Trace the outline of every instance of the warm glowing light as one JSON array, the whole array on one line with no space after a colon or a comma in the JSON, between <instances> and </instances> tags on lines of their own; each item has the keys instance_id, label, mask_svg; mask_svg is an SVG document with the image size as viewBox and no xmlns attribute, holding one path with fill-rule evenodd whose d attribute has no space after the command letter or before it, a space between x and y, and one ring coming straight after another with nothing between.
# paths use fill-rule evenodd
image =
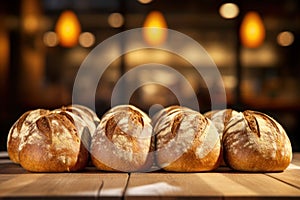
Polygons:
<instances>
[{"instance_id":1,"label":"warm glowing light","mask_svg":"<svg viewBox=\"0 0 300 200\"><path fill-rule=\"evenodd\" d=\"M29 33L33 33L37 31L39 26L39 22L38 18L34 15L29 15L25 17L23 22L24 30L28 32Z\"/></svg>"},{"instance_id":2,"label":"warm glowing light","mask_svg":"<svg viewBox=\"0 0 300 200\"><path fill-rule=\"evenodd\" d=\"M268 67L276 65L276 64L279 60L277 55L276 50L272 44L270 43L266 43L259 48L254 50L249 48L242 48L241 51L240 60L241 58L241 65L244 67L249 67L253 66L260 67Z\"/></svg>"},{"instance_id":3,"label":"warm glowing light","mask_svg":"<svg viewBox=\"0 0 300 200\"><path fill-rule=\"evenodd\" d=\"M50 31L45 33L44 32L43 39L44 44L50 47L54 47L54 46L58 45L59 42L58 41L57 34L54 32Z\"/></svg>"},{"instance_id":4,"label":"warm glowing light","mask_svg":"<svg viewBox=\"0 0 300 200\"><path fill-rule=\"evenodd\" d=\"M149 13L144 23L144 28L145 28L143 32L146 42L150 44L151 45L157 45L162 44L165 40L167 36L167 29L166 31L167 26L166 22L162 13L158 11L153 11Z\"/></svg>"},{"instance_id":5,"label":"warm glowing light","mask_svg":"<svg viewBox=\"0 0 300 200\"><path fill-rule=\"evenodd\" d=\"M251 11L253 12L248 12L245 16L242 22L240 29L240 36L242 44L246 47L252 48L256 48L260 46L263 42L265 37L265 30L263 22L258 13Z\"/></svg>"},{"instance_id":6,"label":"warm glowing light","mask_svg":"<svg viewBox=\"0 0 300 200\"><path fill-rule=\"evenodd\" d=\"M239 8L236 4L232 3L226 3L222 5L219 10L219 13L223 18L228 19L232 19L238 16L239 12Z\"/></svg>"},{"instance_id":7,"label":"warm glowing light","mask_svg":"<svg viewBox=\"0 0 300 200\"><path fill-rule=\"evenodd\" d=\"M153 1L151 0L138 0L139 2L143 4L147 4Z\"/></svg>"},{"instance_id":8,"label":"warm glowing light","mask_svg":"<svg viewBox=\"0 0 300 200\"><path fill-rule=\"evenodd\" d=\"M95 37L92 33L88 32L83 32L85 33L81 33L79 37L79 42L81 46L86 47L91 47L95 42Z\"/></svg>"},{"instance_id":9,"label":"warm glowing light","mask_svg":"<svg viewBox=\"0 0 300 200\"><path fill-rule=\"evenodd\" d=\"M294 41L294 36L292 32L288 31L284 31L280 33L279 33L277 37L277 41L279 45L284 46L290 46Z\"/></svg>"},{"instance_id":10,"label":"warm glowing light","mask_svg":"<svg viewBox=\"0 0 300 200\"><path fill-rule=\"evenodd\" d=\"M60 16L57 22L56 27L56 32L58 36L60 44L63 46L67 47L71 47L77 44L79 35L81 31L81 30L80 24L77 17L74 12L67 10L69 11L64 11Z\"/></svg>"},{"instance_id":11,"label":"warm glowing light","mask_svg":"<svg viewBox=\"0 0 300 200\"><path fill-rule=\"evenodd\" d=\"M124 18L122 14L120 13L113 13L111 14L110 14L108 18L108 22L111 27L117 28L121 27L124 23Z\"/></svg>"}]
</instances>

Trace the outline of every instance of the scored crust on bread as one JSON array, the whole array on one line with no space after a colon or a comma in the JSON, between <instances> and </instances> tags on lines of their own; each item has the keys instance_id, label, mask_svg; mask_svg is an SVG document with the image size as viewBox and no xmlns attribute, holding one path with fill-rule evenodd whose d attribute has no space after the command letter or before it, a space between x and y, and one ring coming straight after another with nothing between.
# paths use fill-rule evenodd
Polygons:
<instances>
[{"instance_id":1,"label":"scored crust on bread","mask_svg":"<svg viewBox=\"0 0 300 200\"><path fill-rule=\"evenodd\" d=\"M221 146L218 134L216 129L209 119L205 117L198 112L186 108L176 107L166 108L163 115L161 115L155 124L154 129L156 140L156 163L162 168L168 171L186 172L201 171L209 171L217 168L219 164L220 150L220 146Z\"/></svg>"},{"instance_id":2,"label":"scored crust on bread","mask_svg":"<svg viewBox=\"0 0 300 200\"><path fill-rule=\"evenodd\" d=\"M283 127L275 120L269 116L263 113L255 111L246 110L246 111L240 113L231 119L227 126L223 136L224 156L227 165L236 170L247 171L262 171L267 172L278 171L282 171L288 167L292 159L292 149L290 141Z\"/></svg>"},{"instance_id":3,"label":"scored crust on bread","mask_svg":"<svg viewBox=\"0 0 300 200\"><path fill-rule=\"evenodd\" d=\"M96 127L100 122L100 120L95 112L91 109L85 106L77 104L73 104L68 106L67 107L67 108L71 108L72 109L76 108L84 112L84 113L87 117L88 118L90 119L88 120L92 120L95 124Z\"/></svg>"},{"instance_id":4,"label":"scored crust on bread","mask_svg":"<svg viewBox=\"0 0 300 200\"><path fill-rule=\"evenodd\" d=\"M261 112L247 110L243 112L238 112L231 109L209 111L203 115L191 109L177 105L165 108L155 114L151 120L143 111L131 105L122 105L111 108L100 120L92 110L84 106L78 105L70 105L52 111L41 109L32 110L25 113L14 123L9 132L7 140L7 149L9 157L13 162L18 163L28 171L37 172L62 172L82 170L87 164L90 150L93 164L100 170L117 171L150 171L154 161L161 168L167 171L187 172L210 171L218 167L223 158L228 166L235 170L254 172L274 172L286 170L292 159L292 147L288 136L283 128L276 120Z\"/></svg>"},{"instance_id":5,"label":"scored crust on bread","mask_svg":"<svg viewBox=\"0 0 300 200\"><path fill-rule=\"evenodd\" d=\"M177 105L172 105L162 109L156 113L155 114L152 118L152 125L154 126L160 118L173 112L177 112L179 108L180 110L185 109L190 110L189 108Z\"/></svg>"},{"instance_id":6,"label":"scored crust on bread","mask_svg":"<svg viewBox=\"0 0 300 200\"><path fill-rule=\"evenodd\" d=\"M82 106L80 108L69 106L51 111L42 109L38 109L24 113L13 125L8 135L7 146L9 156L12 161L19 164L28 171L37 172L52 172L75 171L83 169L86 165L89 157L88 151L90 144L91 134L96 128L95 121L98 119L92 113L88 113L82 110L86 107Z\"/></svg>"},{"instance_id":7,"label":"scored crust on bread","mask_svg":"<svg viewBox=\"0 0 300 200\"><path fill-rule=\"evenodd\" d=\"M94 112L90 109L86 107L81 105L73 104L74 105L64 106L51 112L60 112L65 111L70 112L81 118L84 123L86 123L86 127L88 128L91 135L95 132L97 126L100 122L100 120Z\"/></svg>"},{"instance_id":8,"label":"scored crust on bread","mask_svg":"<svg viewBox=\"0 0 300 200\"><path fill-rule=\"evenodd\" d=\"M153 145L151 119L146 114L139 109L131 105L121 105L114 107L103 116L91 141L91 151L90 151L93 164L100 170L117 171L147 171L153 165Z\"/></svg>"},{"instance_id":9,"label":"scored crust on bread","mask_svg":"<svg viewBox=\"0 0 300 200\"><path fill-rule=\"evenodd\" d=\"M83 169L86 166L88 158L88 152L81 141L80 136L85 134L86 129L83 125L79 130L75 125L74 120L78 124L80 123L72 113L63 112L59 113L54 112L40 117L33 123L29 126L29 133L25 138L23 143L20 147L19 157L21 166L29 171L38 172L54 172L75 171Z\"/></svg>"},{"instance_id":10,"label":"scored crust on bread","mask_svg":"<svg viewBox=\"0 0 300 200\"><path fill-rule=\"evenodd\" d=\"M7 148L8 154L11 160L16 163L19 163L19 153L21 146L21 144L23 144L25 138L29 133L28 129L29 129L30 124L36 121L39 117L47 114L51 111L43 109L35 109L37 110L32 110L28 111L23 114L19 118L13 125L10 130L8 134L7 143Z\"/></svg>"}]
</instances>

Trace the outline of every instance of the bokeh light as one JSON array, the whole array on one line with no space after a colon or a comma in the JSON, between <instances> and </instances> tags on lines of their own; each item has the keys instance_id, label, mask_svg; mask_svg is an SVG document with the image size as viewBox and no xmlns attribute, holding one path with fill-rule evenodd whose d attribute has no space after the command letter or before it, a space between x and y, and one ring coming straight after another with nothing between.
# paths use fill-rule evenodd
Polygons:
<instances>
[{"instance_id":1,"label":"bokeh light","mask_svg":"<svg viewBox=\"0 0 300 200\"><path fill-rule=\"evenodd\" d=\"M110 26L114 28L118 28L122 26L124 23L124 18L122 14L120 13L111 13L108 18L108 22Z\"/></svg>"},{"instance_id":2,"label":"bokeh light","mask_svg":"<svg viewBox=\"0 0 300 200\"><path fill-rule=\"evenodd\" d=\"M58 38L56 33L52 31L50 31L45 33L44 33L43 37L43 41L46 46L53 47L57 46L59 42Z\"/></svg>"},{"instance_id":3,"label":"bokeh light","mask_svg":"<svg viewBox=\"0 0 300 200\"><path fill-rule=\"evenodd\" d=\"M71 47L75 46L78 42L78 38L80 34L81 30L81 26L79 21L76 15L73 11L69 10L63 11L59 18L56 25L56 29L55 30L58 36L60 44L65 47Z\"/></svg>"},{"instance_id":4,"label":"bokeh light","mask_svg":"<svg viewBox=\"0 0 300 200\"><path fill-rule=\"evenodd\" d=\"M143 32L146 42L151 45L157 45L161 44L166 40L167 36L167 31L164 29L167 28L167 24L165 19L162 13L158 11L151 11L147 16L144 22L144 23L143 27L146 28Z\"/></svg>"},{"instance_id":5,"label":"bokeh light","mask_svg":"<svg viewBox=\"0 0 300 200\"><path fill-rule=\"evenodd\" d=\"M232 3L225 3L222 5L221 6L219 10L219 13L223 18L228 19L232 19L238 16L239 12L239 8L236 4Z\"/></svg>"},{"instance_id":6,"label":"bokeh light","mask_svg":"<svg viewBox=\"0 0 300 200\"><path fill-rule=\"evenodd\" d=\"M80 34L79 39L79 44L83 47L90 47L95 44L95 37L92 33L88 32L84 32Z\"/></svg>"},{"instance_id":7,"label":"bokeh light","mask_svg":"<svg viewBox=\"0 0 300 200\"><path fill-rule=\"evenodd\" d=\"M284 32L280 32L277 37L277 41L280 46L290 46L294 41L294 34L292 32L288 31L282 31Z\"/></svg>"},{"instance_id":8,"label":"bokeh light","mask_svg":"<svg viewBox=\"0 0 300 200\"><path fill-rule=\"evenodd\" d=\"M139 0L137 1L143 4L147 4L153 1L151 0Z\"/></svg>"},{"instance_id":9,"label":"bokeh light","mask_svg":"<svg viewBox=\"0 0 300 200\"><path fill-rule=\"evenodd\" d=\"M256 48L260 46L264 41L265 37L265 28L262 19L258 13L254 11L247 12L242 22L240 29L240 33L241 43L242 43L244 47L252 48Z\"/></svg>"}]
</instances>

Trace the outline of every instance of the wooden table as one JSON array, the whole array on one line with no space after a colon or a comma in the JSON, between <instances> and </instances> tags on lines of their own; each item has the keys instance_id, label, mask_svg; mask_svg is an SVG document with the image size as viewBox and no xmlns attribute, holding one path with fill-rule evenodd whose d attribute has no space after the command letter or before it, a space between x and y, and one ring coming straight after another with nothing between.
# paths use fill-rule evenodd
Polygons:
<instances>
[{"instance_id":1,"label":"wooden table","mask_svg":"<svg viewBox=\"0 0 300 200\"><path fill-rule=\"evenodd\" d=\"M242 173L233 171L227 168L220 168L214 172L198 173L169 173L161 171L148 173L111 173L99 171L92 167L87 167L84 172L76 173L31 173L27 172L18 165L12 163L7 157L7 153L0 151L0 198L18 199L20 198L29 199L38 198L55 199L59 198L68 199L167 199L206 198L213 199L238 199L242 198L255 199L265 199L263 198L276 199L291 198L300 199L300 153L294 153L294 157L292 162L286 171L279 173Z\"/></svg>"}]
</instances>

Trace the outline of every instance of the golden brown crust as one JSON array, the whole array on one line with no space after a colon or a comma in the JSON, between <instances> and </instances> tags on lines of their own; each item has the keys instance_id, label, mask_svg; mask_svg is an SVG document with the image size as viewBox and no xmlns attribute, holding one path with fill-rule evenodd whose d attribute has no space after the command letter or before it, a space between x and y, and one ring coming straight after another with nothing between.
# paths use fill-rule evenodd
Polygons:
<instances>
[{"instance_id":1,"label":"golden brown crust","mask_svg":"<svg viewBox=\"0 0 300 200\"><path fill-rule=\"evenodd\" d=\"M58 113L54 112L39 118L36 122L32 123L29 129L29 134L25 137L24 142L21 146L19 156L20 154L20 162L21 166L29 171L38 172L55 172L74 171L82 169L86 166L88 155L88 151L84 148L80 138L79 130L74 123L77 119L69 113Z\"/></svg>"},{"instance_id":2,"label":"golden brown crust","mask_svg":"<svg viewBox=\"0 0 300 200\"><path fill-rule=\"evenodd\" d=\"M11 160L16 163L19 163L19 146L21 138L20 138L19 134L23 123L26 118L30 112L31 111L28 111L22 115L15 123L11 128L8 135L7 149L10 160Z\"/></svg>"},{"instance_id":3,"label":"golden brown crust","mask_svg":"<svg viewBox=\"0 0 300 200\"><path fill-rule=\"evenodd\" d=\"M195 146L194 148L189 150L185 153L178 159L173 162L169 165L164 167L164 170L168 171L185 172L193 172L206 171L210 171L215 169L219 167L220 162L219 157L220 159L220 152L219 148L216 143L216 146L207 154L206 159L200 159L196 156L195 151ZM215 159L210 159L210 158L214 158Z\"/></svg>"},{"instance_id":4,"label":"golden brown crust","mask_svg":"<svg viewBox=\"0 0 300 200\"><path fill-rule=\"evenodd\" d=\"M82 110L90 119L91 120L95 123L95 124L97 127L100 122L100 120L95 112L89 108L85 106L76 104L71 104L73 105L69 105L68 108L76 108Z\"/></svg>"},{"instance_id":5,"label":"golden brown crust","mask_svg":"<svg viewBox=\"0 0 300 200\"><path fill-rule=\"evenodd\" d=\"M163 109L162 109L155 114L152 118L152 125L155 126L155 125L159 119L170 112L174 111L172 110L177 110L179 107L180 109L184 108L178 105L173 105L168 107L167 107Z\"/></svg>"},{"instance_id":6,"label":"golden brown crust","mask_svg":"<svg viewBox=\"0 0 300 200\"><path fill-rule=\"evenodd\" d=\"M91 156L93 164L100 170L117 171L144 171L149 169L153 163L153 153L149 152L153 149L152 144L152 130L151 121L147 115L134 106L128 105L120 105L122 106L117 106L108 111L102 118L92 139L91 146Z\"/></svg>"},{"instance_id":7,"label":"golden brown crust","mask_svg":"<svg viewBox=\"0 0 300 200\"><path fill-rule=\"evenodd\" d=\"M81 105L73 104L66 107L62 107L62 109L64 109L70 112L74 112L77 116L79 116L86 121L93 122L95 125L96 127L100 122L100 120L94 111L87 107Z\"/></svg>"},{"instance_id":8,"label":"golden brown crust","mask_svg":"<svg viewBox=\"0 0 300 200\"><path fill-rule=\"evenodd\" d=\"M238 112L234 110L230 109L224 109L222 110L215 110L204 113L204 116L210 119L217 129L219 133L220 137L221 140L224 132L225 128L229 122L234 116L238 114Z\"/></svg>"},{"instance_id":9,"label":"golden brown crust","mask_svg":"<svg viewBox=\"0 0 300 200\"><path fill-rule=\"evenodd\" d=\"M87 128L88 128L91 135L93 135L95 131L97 126L100 122L100 120L97 116L95 112L90 109L86 107L81 105L74 104L52 111L55 112L60 112L65 111L70 112L77 116L85 123Z\"/></svg>"},{"instance_id":10,"label":"golden brown crust","mask_svg":"<svg viewBox=\"0 0 300 200\"><path fill-rule=\"evenodd\" d=\"M19 149L20 143L22 143L24 138L28 133L28 129L31 123L32 123L37 120L40 116L44 115L50 112L50 111L42 109L38 109L34 110L28 111L21 115L21 116L14 124L11 128L8 135L7 142L7 148L8 154L11 160L16 163L19 163Z\"/></svg>"},{"instance_id":11,"label":"golden brown crust","mask_svg":"<svg viewBox=\"0 0 300 200\"><path fill-rule=\"evenodd\" d=\"M290 163L292 158L292 151L291 144L287 135L281 125L272 118L265 114L259 112L247 110L242 113L240 113L229 122L224 134L223 139L225 158L226 163L232 168L236 170L247 171L259 171L263 172L282 171L286 169Z\"/></svg>"},{"instance_id":12,"label":"golden brown crust","mask_svg":"<svg viewBox=\"0 0 300 200\"><path fill-rule=\"evenodd\" d=\"M205 117L198 112L190 110L190 109L178 107L174 109L166 109L164 114L156 122L154 129L156 137L157 156L157 164L164 169L168 171L186 172L207 171L215 169L219 166L220 150L221 145L216 128L212 125L210 120Z\"/></svg>"},{"instance_id":13,"label":"golden brown crust","mask_svg":"<svg viewBox=\"0 0 300 200\"><path fill-rule=\"evenodd\" d=\"M84 134L81 135L81 139L85 147L89 150L90 148L91 138L94 133L96 130L97 125L100 121L100 120L93 111L88 108L84 106L75 104L76 105L69 105L69 106L54 110L53 112L64 114L68 117L69 115L70 114L76 118L75 122L72 117L69 117L69 121L70 119L78 129L82 129L84 127L89 130L80 131ZM67 114L65 113L69 113L69 114Z\"/></svg>"},{"instance_id":14,"label":"golden brown crust","mask_svg":"<svg viewBox=\"0 0 300 200\"><path fill-rule=\"evenodd\" d=\"M224 160L223 145L223 135L228 123L230 122L230 120L238 114L238 112L234 110L230 109L224 109L222 110L214 110L204 113L204 116L210 119L215 126L219 134L219 135L221 142L221 155L220 157L221 161L220 166L226 166L226 164Z\"/></svg>"},{"instance_id":15,"label":"golden brown crust","mask_svg":"<svg viewBox=\"0 0 300 200\"><path fill-rule=\"evenodd\" d=\"M13 126L9 134L7 144L9 156L14 162L18 162L24 168L29 171L36 172L54 172L75 171L83 169L86 165L88 160L88 150L90 138L90 133L86 123L80 116L73 112L70 112L66 109L58 109L51 111L40 109L29 111L23 114L17 122Z\"/></svg>"}]
</instances>

